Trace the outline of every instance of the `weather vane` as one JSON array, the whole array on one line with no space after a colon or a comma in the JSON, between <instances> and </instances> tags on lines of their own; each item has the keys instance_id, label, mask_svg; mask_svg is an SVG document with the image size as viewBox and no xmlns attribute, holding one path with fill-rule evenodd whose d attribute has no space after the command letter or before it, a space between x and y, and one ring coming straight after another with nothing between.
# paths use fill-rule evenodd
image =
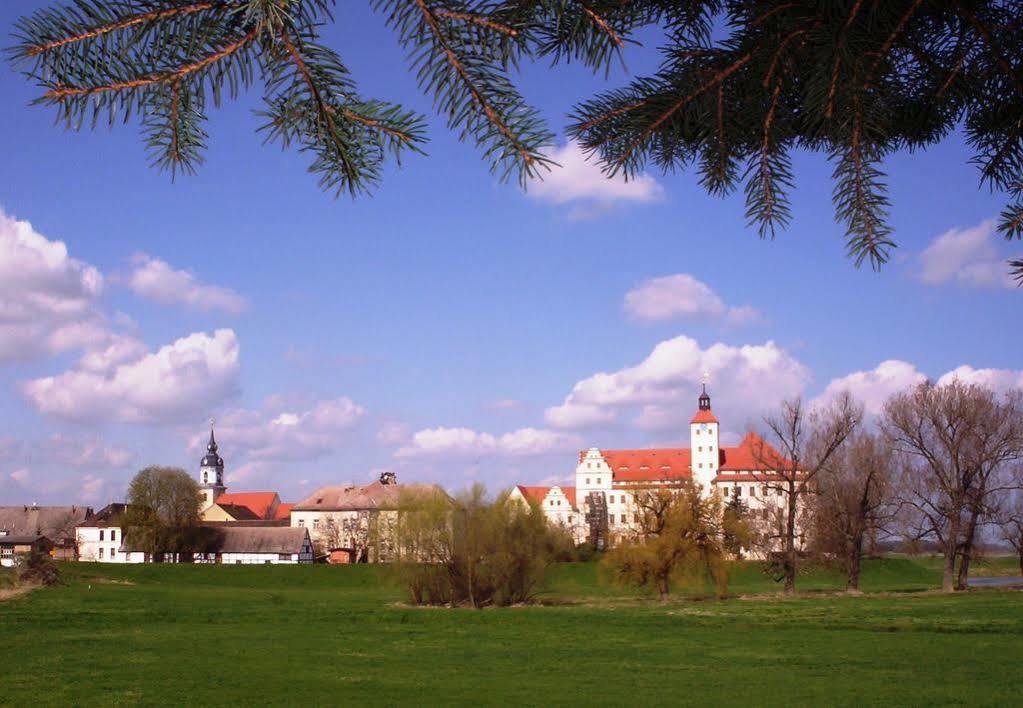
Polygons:
<instances>
[{"instance_id":1,"label":"weather vane","mask_svg":"<svg viewBox=\"0 0 1023 708\"><path fill-rule=\"evenodd\" d=\"M709 372L705 371L702 374L701 380L704 392L706 392L706 387L709 380Z\"/></svg>"}]
</instances>

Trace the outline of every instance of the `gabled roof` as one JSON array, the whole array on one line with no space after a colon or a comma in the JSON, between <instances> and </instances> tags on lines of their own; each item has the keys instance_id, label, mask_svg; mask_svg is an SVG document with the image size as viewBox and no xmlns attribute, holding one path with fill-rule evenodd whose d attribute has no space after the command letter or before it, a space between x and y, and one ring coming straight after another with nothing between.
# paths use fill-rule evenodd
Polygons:
<instances>
[{"instance_id":1,"label":"gabled roof","mask_svg":"<svg viewBox=\"0 0 1023 708\"><path fill-rule=\"evenodd\" d=\"M614 481L640 481L654 479L691 479L691 452L689 448L653 448L642 449L601 450L602 457L614 473Z\"/></svg>"},{"instance_id":2,"label":"gabled roof","mask_svg":"<svg viewBox=\"0 0 1023 708\"><path fill-rule=\"evenodd\" d=\"M237 492L235 493L225 493L219 496L216 501L220 505L235 505L247 507L259 518L272 518L274 504L279 504L280 500L276 492Z\"/></svg>"},{"instance_id":3,"label":"gabled roof","mask_svg":"<svg viewBox=\"0 0 1023 708\"><path fill-rule=\"evenodd\" d=\"M272 519L279 520L283 519L285 520L290 519L290 512L294 505L293 503L280 503Z\"/></svg>"},{"instance_id":4,"label":"gabled roof","mask_svg":"<svg viewBox=\"0 0 1023 708\"><path fill-rule=\"evenodd\" d=\"M542 504L550 492L556 488L560 490L568 500L570 506L574 509L576 508L576 487L556 485L552 486L535 486L517 485L517 488L520 492L527 500Z\"/></svg>"},{"instance_id":5,"label":"gabled roof","mask_svg":"<svg viewBox=\"0 0 1023 708\"><path fill-rule=\"evenodd\" d=\"M128 505L124 503L111 503L106 506L77 525L79 527L97 528L116 527L120 527L123 515L127 511Z\"/></svg>"},{"instance_id":6,"label":"gabled roof","mask_svg":"<svg viewBox=\"0 0 1023 708\"><path fill-rule=\"evenodd\" d=\"M306 529L297 527L236 526L217 527L218 537L213 547L214 551L225 553L300 553L308 533Z\"/></svg>"},{"instance_id":7,"label":"gabled roof","mask_svg":"<svg viewBox=\"0 0 1023 708\"><path fill-rule=\"evenodd\" d=\"M292 511L342 511L371 510L397 510L402 493L410 491L417 492L442 491L437 485L423 484L384 484L379 481L364 485L333 485L321 487L304 499L293 505Z\"/></svg>"},{"instance_id":8,"label":"gabled roof","mask_svg":"<svg viewBox=\"0 0 1023 708\"><path fill-rule=\"evenodd\" d=\"M5 530L12 535L44 535L56 541L75 537L74 527L93 514L92 508L85 506L39 506L18 505L0 507L0 530Z\"/></svg>"},{"instance_id":9,"label":"gabled roof","mask_svg":"<svg viewBox=\"0 0 1023 708\"><path fill-rule=\"evenodd\" d=\"M250 507L237 504L226 503L219 501L214 505L221 509L229 516L233 519L238 521L251 520L262 520L261 516L256 514Z\"/></svg>"},{"instance_id":10,"label":"gabled roof","mask_svg":"<svg viewBox=\"0 0 1023 708\"><path fill-rule=\"evenodd\" d=\"M719 470L732 471L767 471L790 468L792 463L786 459L773 447L757 434L749 431L738 446L722 448Z\"/></svg>"}]
</instances>

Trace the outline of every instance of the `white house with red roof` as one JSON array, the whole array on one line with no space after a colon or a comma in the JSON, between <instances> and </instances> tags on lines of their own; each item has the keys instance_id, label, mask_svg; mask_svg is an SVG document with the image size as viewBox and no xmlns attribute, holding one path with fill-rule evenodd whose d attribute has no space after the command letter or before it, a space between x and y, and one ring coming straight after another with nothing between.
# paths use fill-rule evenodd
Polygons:
<instances>
[{"instance_id":1,"label":"white house with red roof","mask_svg":"<svg viewBox=\"0 0 1023 708\"><path fill-rule=\"evenodd\" d=\"M734 495L740 497L754 519L766 522L782 508L784 497L772 482L781 481L778 470L787 470L790 463L756 433L748 433L737 446L721 446L719 441L720 423L711 408L710 398L705 387L698 400L698 408L689 424L690 444L688 448L611 449L592 448L580 452L575 475L575 486L517 486L511 494L523 500L536 502L550 521L570 529L577 542L585 541L590 530L586 515L598 507L606 508L608 531L622 533L634 528L639 518L633 495L642 489L679 487L693 482L706 494L720 493L726 500Z\"/></svg>"}]
</instances>

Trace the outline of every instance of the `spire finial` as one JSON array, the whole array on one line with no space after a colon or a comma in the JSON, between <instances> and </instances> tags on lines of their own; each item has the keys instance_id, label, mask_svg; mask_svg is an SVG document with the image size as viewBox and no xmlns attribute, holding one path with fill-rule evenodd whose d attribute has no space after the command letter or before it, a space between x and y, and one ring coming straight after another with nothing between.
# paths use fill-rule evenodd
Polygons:
<instances>
[{"instance_id":1,"label":"spire finial","mask_svg":"<svg viewBox=\"0 0 1023 708\"><path fill-rule=\"evenodd\" d=\"M709 378L709 372L704 371L701 378L702 386L703 393L706 393L706 389Z\"/></svg>"},{"instance_id":2,"label":"spire finial","mask_svg":"<svg viewBox=\"0 0 1023 708\"><path fill-rule=\"evenodd\" d=\"M212 416L210 419L210 436L208 445L207 449L212 452L216 451L217 447L214 434L214 428L215 420Z\"/></svg>"}]
</instances>

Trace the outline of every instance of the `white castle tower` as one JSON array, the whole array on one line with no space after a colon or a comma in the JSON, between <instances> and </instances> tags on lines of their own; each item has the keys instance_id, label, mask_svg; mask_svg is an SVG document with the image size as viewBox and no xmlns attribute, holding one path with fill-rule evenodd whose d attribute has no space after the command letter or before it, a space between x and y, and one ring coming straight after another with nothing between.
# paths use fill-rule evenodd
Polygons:
<instances>
[{"instance_id":1,"label":"white castle tower","mask_svg":"<svg viewBox=\"0 0 1023 708\"><path fill-rule=\"evenodd\" d=\"M210 437L207 446L207 453L200 462L199 475L199 484L203 499L200 512L212 506L226 490L223 477L224 471L224 459L218 455L218 446L214 438L213 422L211 421Z\"/></svg>"},{"instance_id":2,"label":"white castle tower","mask_svg":"<svg viewBox=\"0 0 1023 708\"><path fill-rule=\"evenodd\" d=\"M719 433L719 421L712 412L710 399L706 389L706 381L704 381L702 392L698 400L698 409L690 422L691 448L691 467L693 483L702 486L705 494L710 492L713 487L713 480L717 475L720 462Z\"/></svg>"}]
</instances>

